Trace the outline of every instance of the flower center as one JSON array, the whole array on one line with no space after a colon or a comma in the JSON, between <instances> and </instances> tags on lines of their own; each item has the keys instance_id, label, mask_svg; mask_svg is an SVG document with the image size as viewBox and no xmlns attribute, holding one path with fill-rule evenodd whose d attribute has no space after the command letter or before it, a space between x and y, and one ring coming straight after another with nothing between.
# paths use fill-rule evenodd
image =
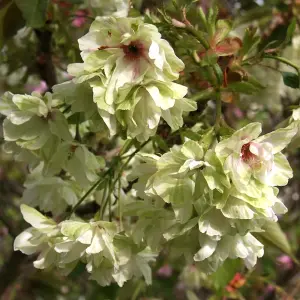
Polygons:
<instances>
[{"instance_id":1,"label":"flower center","mask_svg":"<svg viewBox=\"0 0 300 300\"><path fill-rule=\"evenodd\" d=\"M134 60L138 59L143 56L144 52L144 48L143 44L137 41L133 41L135 42L132 42L128 45L123 45L121 46L125 55L125 57L129 59L130 60Z\"/></svg>"},{"instance_id":2,"label":"flower center","mask_svg":"<svg viewBox=\"0 0 300 300\"><path fill-rule=\"evenodd\" d=\"M248 143L243 145L241 149L241 157L244 162L249 163L255 161L259 160L258 159L258 157L250 151L250 147L251 143L250 142Z\"/></svg>"}]
</instances>

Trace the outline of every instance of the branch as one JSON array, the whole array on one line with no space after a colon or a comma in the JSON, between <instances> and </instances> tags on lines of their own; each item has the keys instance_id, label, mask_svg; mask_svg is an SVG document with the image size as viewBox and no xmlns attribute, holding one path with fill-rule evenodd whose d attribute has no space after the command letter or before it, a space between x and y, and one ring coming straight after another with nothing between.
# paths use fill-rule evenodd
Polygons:
<instances>
[{"instance_id":1,"label":"branch","mask_svg":"<svg viewBox=\"0 0 300 300\"><path fill-rule=\"evenodd\" d=\"M47 84L50 91L52 87L52 86L56 84L57 82L56 74L52 59L51 45L52 37L52 32L47 30L40 30L36 29L35 31L37 38L39 42L38 44L37 55L37 68L41 77L41 79L45 81Z\"/></svg>"}]
</instances>

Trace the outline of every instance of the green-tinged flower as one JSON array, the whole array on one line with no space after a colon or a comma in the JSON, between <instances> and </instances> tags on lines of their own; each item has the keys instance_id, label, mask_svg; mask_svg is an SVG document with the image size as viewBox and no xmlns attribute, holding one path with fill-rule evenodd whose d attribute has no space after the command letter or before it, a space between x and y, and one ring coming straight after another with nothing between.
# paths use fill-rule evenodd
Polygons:
<instances>
[{"instance_id":1,"label":"green-tinged flower","mask_svg":"<svg viewBox=\"0 0 300 300\"><path fill-rule=\"evenodd\" d=\"M53 89L55 98L61 99L66 105L70 106L72 114L69 118L76 118L80 120L83 116L89 127L90 131L96 132L103 131L107 136L110 132L113 136L116 132L116 122L113 108L106 105L102 105L103 97L100 97L103 92L104 88L101 80L97 79L99 74L94 74L84 75L74 79L54 86ZM96 82L99 87L94 89L94 98L93 95L93 90L89 84Z\"/></svg>"},{"instance_id":2,"label":"green-tinged flower","mask_svg":"<svg viewBox=\"0 0 300 300\"><path fill-rule=\"evenodd\" d=\"M69 130L67 121L64 116L59 110L51 107L57 105L56 100L52 100L52 95L48 92L44 97L37 93L32 93L32 95L14 95L10 93L6 93L3 97L0 112L6 115L7 117L4 121L3 125L4 137L7 142L16 142L16 144L22 148L34 151L43 148L50 139L58 141L62 139L66 141L71 141L72 137Z\"/></svg>"},{"instance_id":3,"label":"green-tinged flower","mask_svg":"<svg viewBox=\"0 0 300 300\"><path fill-rule=\"evenodd\" d=\"M107 1L99 0L87 0L87 4L89 5L92 10L92 12L96 14L97 15L109 16L111 15L117 17L125 17L128 15L129 7L129 0L111 0Z\"/></svg>"},{"instance_id":4,"label":"green-tinged flower","mask_svg":"<svg viewBox=\"0 0 300 300\"><path fill-rule=\"evenodd\" d=\"M286 147L297 132L296 128L292 126L280 129L260 137L261 127L261 123L252 123L237 131L230 137L220 142L215 149L217 155L224 164L224 171L229 175L238 191L254 198L261 196L261 189L257 188L251 181L255 180L260 183L270 186L284 186L292 176L292 170L285 156L280 152Z\"/></svg>"},{"instance_id":5,"label":"green-tinged flower","mask_svg":"<svg viewBox=\"0 0 300 300\"><path fill-rule=\"evenodd\" d=\"M144 194L153 199L160 199L171 204L177 219L184 224L192 216L193 208L193 196L195 184L191 177L197 169L201 168L205 164L203 160L203 148L196 142L192 141L188 141L181 147L175 147L171 149L171 151L159 158L154 156L145 156L146 161L139 166L140 180L134 186L137 190L139 195L143 196ZM135 167L132 173L135 174Z\"/></svg>"},{"instance_id":6,"label":"green-tinged flower","mask_svg":"<svg viewBox=\"0 0 300 300\"><path fill-rule=\"evenodd\" d=\"M159 251L164 240L163 235L166 230L175 223L174 212L163 209L164 203L162 200L156 200L153 205L151 200L146 200L144 201L133 201L125 205L124 210L124 216L138 216L139 218L132 228L132 239L137 245L141 245L144 241L152 250Z\"/></svg>"},{"instance_id":7,"label":"green-tinged flower","mask_svg":"<svg viewBox=\"0 0 300 300\"><path fill-rule=\"evenodd\" d=\"M82 37L79 41L83 63L69 64L68 71L73 77L73 88L71 83L64 83L53 88L56 93L66 93L66 89L79 89L78 85L83 86L80 98L75 92L68 92L67 96L72 102L72 111L75 111L75 103L84 103L91 108L95 103L98 109L93 108L93 112L97 111L103 122L113 136L116 132L118 123L127 133L131 137L135 137L140 141L145 141L156 132L159 123L162 117L174 131L183 125L182 114L196 110L196 102L183 98L187 93L187 88L171 81L178 79L179 73L184 67L183 63L175 54L168 42L162 39L160 34L154 25L144 23L142 18L128 18L98 17L91 26L89 33ZM92 88L94 104L89 100L90 90L87 89L88 85ZM82 95L83 88L87 90L86 95ZM95 118L95 115L91 114L87 118Z\"/></svg>"},{"instance_id":8,"label":"green-tinged flower","mask_svg":"<svg viewBox=\"0 0 300 300\"><path fill-rule=\"evenodd\" d=\"M232 259L241 258L244 262L247 268L252 269L257 262L257 258L262 257L264 253L264 247L252 234L248 233L244 235L235 234L237 235L227 235L219 239L214 239L205 235L199 235L199 242L201 247L199 251L195 254L194 259L197 263L200 269L204 270L208 272L212 272L216 271L219 266L228 258Z\"/></svg>"},{"instance_id":9,"label":"green-tinged flower","mask_svg":"<svg viewBox=\"0 0 300 300\"><path fill-rule=\"evenodd\" d=\"M85 259L87 262L87 271L91 273L93 269L98 267L98 264L101 260L101 256L105 257L111 261L112 263L116 262L116 259L113 246L113 238L117 231L116 225L110 222L101 221L88 223L81 221L71 221L65 221L60 224L62 234L70 239L80 243L86 245L85 252Z\"/></svg>"},{"instance_id":10,"label":"green-tinged flower","mask_svg":"<svg viewBox=\"0 0 300 300\"><path fill-rule=\"evenodd\" d=\"M267 181L258 176L260 170L253 166L244 151L246 144L254 142L264 149L268 149L265 144L270 145L270 155L273 155L272 163L276 168L277 174L272 175L273 183L284 185L291 176L290 168L277 159L284 157L280 152L288 142L282 142L282 136L287 136L289 141L295 133L293 128L289 127L258 138L259 131L253 139L250 134L255 134L255 127L248 130L250 137L246 138L245 132L238 131L227 139L216 144L215 148L206 150L205 140L198 142L189 140L181 146L174 146L171 150L160 157L153 155L139 155L140 163L133 166L132 174L128 176L130 180L139 179L133 187L137 192L137 196L145 200L128 206L130 213L139 217L138 223L141 230L133 231L134 238L145 241L150 246L152 241L142 234L142 230L152 230L151 221L157 223L156 238L162 242L166 239L173 255L184 255L189 262L195 261L199 263L203 269L210 272L215 270L228 258L243 258L248 269L254 266L258 257L263 256L263 246L252 236L250 232L261 232L266 220L277 221L277 215L285 213L286 208L277 196L279 190ZM249 167L249 179L246 187L235 184L235 180L241 180L232 176L232 172L237 177L239 170L231 170L236 164L230 165L227 160L232 161L236 152L240 155L236 158ZM159 216L163 216L165 208L161 205L163 201L169 204L173 212L176 219L164 217L166 222L161 222ZM261 160L261 165L264 169L266 156L256 158ZM148 207L148 213L143 214L143 206ZM195 238L199 239L199 243L195 243ZM267 173L273 171L266 168ZM273 179L275 175L278 180Z\"/></svg>"},{"instance_id":11,"label":"green-tinged flower","mask_svg":"<svg viewBox=\"0 0 300 300\"><path fill-rule=\"evenodd\" d=\"M88 34L79 39L79 45L84 63L84 70L90 73L99 72L103 70L105 75L108 79L107 86L107 90L105 94L105 102L109 105L113 104L114 100L119 89L127 83L133 84L137 84L146 79L163 80L175 80L179 78L179 73L184 67L183 63L175 54L172 48L167 41L163 40L156 26L144 23L142 18L128 18L98 17L92 24ZM72 75L72 64L67 71Z\"/></svg>"},{"instance_id":12,"label":"green-tinged flower","mask_svg":"<svg viewBox=\"0 0 300 300\"><path fill-rule=\"evenodd\" d=\"M114 245L118 262L118 267L113 275L114 280L117 282L119 286L123 286L124 282L128 281L134 277L139 277L143 276L147 285L152 284L152 273L151 268L149 265L150 262L155 261L157 254L152 251L147 247L145 245L137 246L130 237L128 237L120 234L115 237L114 241Z\"/></svg>"},{"instance_id":13,"label":"green-tinged flower","mask_svg":"<svg viewBox=\"0 0 300 300\"><path fill-rule=\"evenodd\" d=\"M196 102L183 98L187 92L187 88L181 85L171 82L151 81L133 88L128 84L119 89L119 96L116 102L116 115L119 122L123 127L127 129L127 134L132 138L136 137L140 142L147 140L156 133L159 123L162 117L168 124L172 130L176 130L183 126L183 114L187 112L194 111L196 108Z\"/></svg>"},{"instance_id":14,"label":"green-tinged flower","mask_svg":"<svg viewBox=\"0 0 300 300\"><path fill-rule=\"evenodd\" d=\"M42 175L43 164L41 164L36 168L32 172L27 178L24 184L25 188L22 199L23 202L31 206L35 207L39 207L42 211L47 212L51 212L56 215L64 212L68 206L74 206L78 201L81 191L76 182L69 180L64 180L59 177L46 177Z\"/></svg>"},{"instance_id":15,"label":"green-tinged flower","mask_svg":"<svg viewBox=\"0 0 300 300\"><path fill-rule=\"evenodd\" d=\"M52 176L59 173L63 169L76 179L74 180L83 187L88 186L99 178L99 174L101 170L105 165L104 159L100 156L96 156L88 150L86 146L82 145L76 145L68 143L61 143L53 152L50 159L46 161L44 167L43 172L45 176Z\"/></svg>"},{"instance_id":16,"label":"green-tinged flower","mask_svg":"<svg viewBox=\"0 0 300 300\"><path fill-rule=\"evenodd\" d=\"M15 251L19 250L23 253L29 255L36 253L40 253L37 259L34 263L34 267L41 269L47 268L53 265L57 262L58 257L53 249L51 245L51 241L59 235L59 230L56 223L52 220L44 216L34 209L26 205L21 205L21 210L24 220L29 223L33 226L27 229L17 236L14 242L14 249Z\"/></svg>"},{"instance_id":17,"label":"green-tinged flower","mask_svg":"<svg viewBox=\"0 0 300 300\"><path fill-rule=\"evenodd\" d=\"M76 265L79 260L85 263L87 271L91 274L90 279L96 280L101 285L107 285L114 281L123 286L124 282L130 280L133 276L137 277L144 276L147 284L151 284L151 269L148 262L152 262L157 255L144 245L138 245L134 243L132 239L126 236L118 234L117 225L111 222L101 221L94 221L86 222L79 220L70 220L64 221L58 224L41 214L36 210L26 205L21 205L21 211L25 220L33 226L24 231L15 239L14 246L15 251L19 250L28 255L39 253L38 259L33 263L36 268L43 269L55 267L61 270L63 274L68 274Z\"/></svg>"}]
</instances>

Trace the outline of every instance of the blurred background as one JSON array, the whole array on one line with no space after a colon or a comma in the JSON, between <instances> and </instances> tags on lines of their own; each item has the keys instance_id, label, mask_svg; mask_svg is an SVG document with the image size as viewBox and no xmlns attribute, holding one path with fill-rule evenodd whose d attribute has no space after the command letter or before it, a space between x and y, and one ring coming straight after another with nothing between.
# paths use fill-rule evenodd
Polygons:
<instances>
[{"instance_id":1,"label":"blurred background","mask_svg":"<svg viewBox=\"0 0 300 300\"><path fill-rule=\"evenodd\" d=\"M23 184L27 171L26 165L15 161L12 157L1 149L0 154L0 298L5 300L22 299L60 300L67 299L81 300L130 299L153 299L186 299L190 300L201 299L283 299L287 300L300 299L300 269L291 257L271 247L266 247L265 255L251 272L246 270L239 261L228 261L215 273L209 276L180 260L172 261L162 252L153 268L153 286L148 286L141 280L131 281L121 288L115 285L103 288L95 282L89 280L83 266L79 265L67 279L54 271L46 272L34 269L32 265L33 258L23 256L20 252L13 252L13 240L23 228L27 227L20 214L19 207L23 191ZM21 13L13 0L0 0L0 96L6 91L17 93L29 93L36 91L43 93L50 90L53 85L71 79L66 71L68 63L80 61L77 39L86 33L95 15L109 15L117 9L124 10L121 0L118 8L112 6L108 0L49 0L45 12L48 18L44 29L34 29L26 27ZM244 96L225 105L224 112L227 123L235 129L251 121L262 122L266 131L273 129L281 122L290 116L292 107L299 104L300 90L290 88L284 85L281 74L277 70L287 68L273 61L259 68L253 67L250 71L267 87L262 91L252 96ZM260 33L266 40L274 38L284 39L287 28L294 16L300 26L300 0L219 0L220 18L230 18L235 24L235 36L242 36L246 27L258 27ZM280 219L280 223L290 243L295 256L300 260L300 187L299 183L300 171L300 153L290 146L288 158L294 170L294 178L280 192L280 196L290 211ZM150 12L163 5L169 6L171 1L155 0L132 1L133 6L132 15ZM282 56L287 57L297 65L300 65L300 36L298 28L292 42L284 48ZM192 1L206 12L213 2L209 0ZM101 141L104 146L102 151L107 153L113 150L113 146L107 141ZM179 5L190 4L190 0L177 0ZM2 128L0 134L0 143L3 143Z\"/></svg>"}]
</instances>

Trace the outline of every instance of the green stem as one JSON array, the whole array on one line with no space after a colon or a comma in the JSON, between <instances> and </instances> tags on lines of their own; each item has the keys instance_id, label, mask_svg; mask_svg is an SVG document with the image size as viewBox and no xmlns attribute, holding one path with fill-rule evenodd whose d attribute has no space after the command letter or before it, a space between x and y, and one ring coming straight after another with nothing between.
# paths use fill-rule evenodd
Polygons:
<instances>
[{"instance_id":1,"label":"green stem","mask_svg":"<svg viewBox=\"0 0 300 300\"><path fill-rule=\"evenodd\" d=\"M213 88L209 88L205 90L204 90L192 95L193 96L189 97L191 100L199 102L206 101L212 98L212 97L215 93L214 89Z\"/></svg>"},{"instance_id":2,"label":"green stem","mask_svg":"<svg viewBox=\"0 0 300 300\"><path fill-rule=\"evenodd\" d=\"M103 210L101 212L101 216L102 220L105 212L106 206L107 208L109 198L116 184L120 179L122 175L123 172L133 157L145 146L149 143L151 139L149 139L149 140L145 142L129 156L125 163L121 166L119 173L117 177L113 182L111 186L110 185L109 193L107 196L106 200L103 206ZM117 200L120 201L120 199Z\"/></svg>"},{"instance_id":3,"label":"green stem","mask_svg":"<svg viewBox=\"0 0 300 300\"><path fill-rule=\"evenodd\" d=\"M209 44L200 32L195 29L192 25L187 25L186 29L196 37L206 50L208 50L210 48Z\"/></svg>"},{"instance_id":4,"label":"green stem","mask_svg":"<svg viewBox=\"0 0 300 300\"><path fill-rule=\"evenodd\" d=\"M222 112L222 108L221 95L219 89L216 94L216 115L215 124L215 128L217 132L220 130L220 125Z\"/></svg>"},{"instance_id":5,"label":"green stem","mask_svg":"<svg viewBox=\"0 0 300 300\"><path fill-rule=\"evenodd\" d=\"M121 194L120 196L121 192L121 179L119 179L118 184L118 211L120 226L120 230L123 231L123 226L122 215L122 211L120 198Z\"/></svg>"},{"instance_id":6,"label":"green stem","mask_svg":"<svg viewBox=\"0 0 300 300\"><path fill-rule=\"evenodd\" d=\"M71 216L81 204L98 186L99 185L107 178L104 177L106 177L110 170L109 168L103 175L84 195L72 209L68 216L68 220Z\"/></svg>"},{"instance_id":7,"label":"green stem","mask_svg":"<svg viewBox=\"0 0 300 300\"><path fill-rule=\"evenodd\" d=\"M292 67L293 68L299 73L299 67L293 63L286 59L285 58L271 55L264 55L264 58L267 58L276 60L281 62Z\"/></svg>"},{"instance_id":8,"label":"green stem","mask_svg":"<svg viewBox=\"0 0 300 300\"><path fill-rule=\"evenodd\" d=\"M264 55L264 58L267 58L276 60L285 64L295 69L297 73L299 78L300 78L300 69L297 65L286 59L282 57L275 56L269 55Z\"/></svg>"}]
</instances>

